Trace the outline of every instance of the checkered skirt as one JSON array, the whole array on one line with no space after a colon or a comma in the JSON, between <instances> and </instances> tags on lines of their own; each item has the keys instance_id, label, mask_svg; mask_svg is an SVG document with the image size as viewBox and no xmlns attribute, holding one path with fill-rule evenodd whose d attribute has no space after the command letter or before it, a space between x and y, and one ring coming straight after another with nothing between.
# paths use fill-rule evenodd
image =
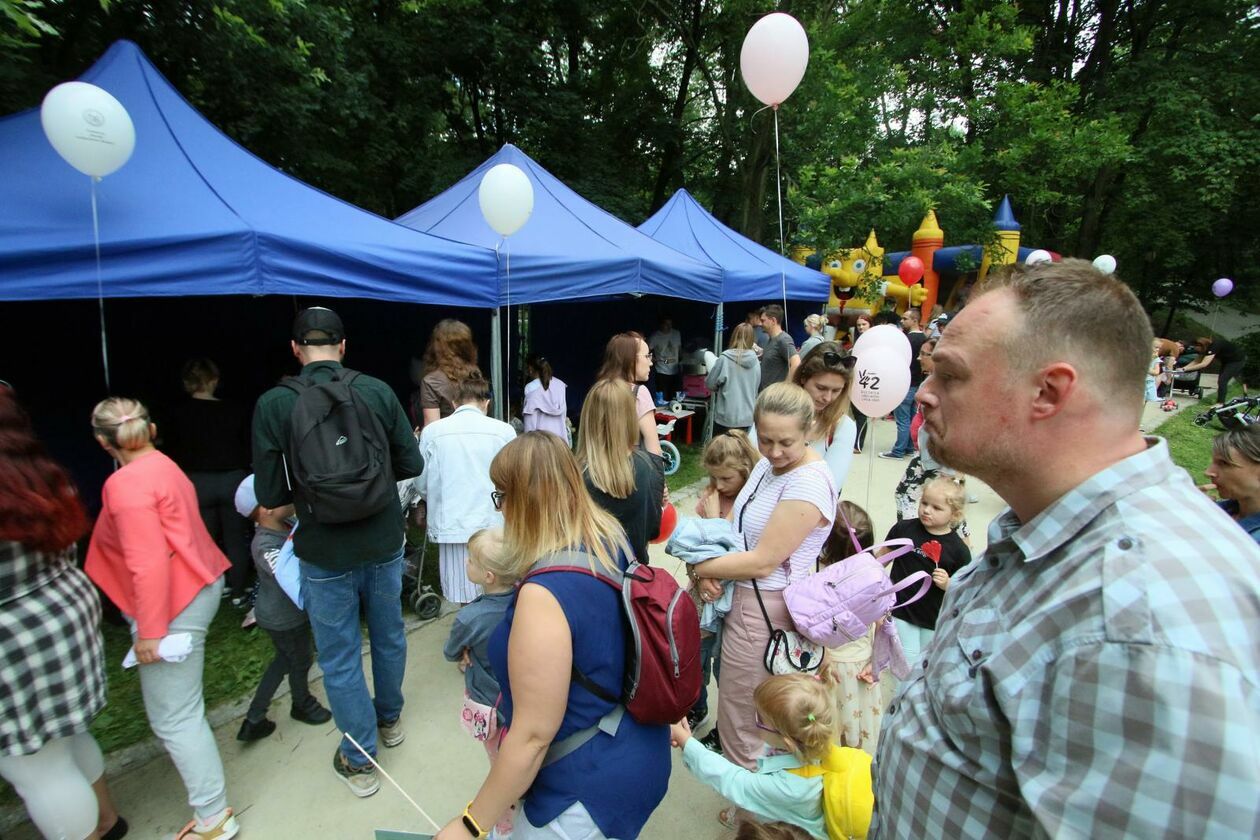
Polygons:
<instances>
[{"instance_id":1,"label":"checkered skirt","mask_svg":"<svg viewBox=\"0 0 1260 840\"><path fill-rule=\"evenodd\" d=\"M101 610L98 596L87 576L75 565L73 548L55 555L44 554L13 542L0 542L0 756L21 755L37 752L47 741L84 731L105 704L104 648L100 630Z\"/></svg>"}]
</instances>

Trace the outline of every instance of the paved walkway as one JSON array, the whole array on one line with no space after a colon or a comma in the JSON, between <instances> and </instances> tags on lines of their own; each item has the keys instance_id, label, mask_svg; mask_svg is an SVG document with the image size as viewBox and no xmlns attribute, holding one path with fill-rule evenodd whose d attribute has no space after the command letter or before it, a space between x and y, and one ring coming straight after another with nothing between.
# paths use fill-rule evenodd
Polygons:
<instances>
[{"instance_id":1,"label":"paved walkway","mask_svg":"<svg viewBox=\"0 0 1260 840\"><path fill-rule=\"evenodd\" d=\"M334 774L330 764L339 739L335 726L312 727L289 720L287 696L274 701L270 717L279 724L274 735L246 747L235 740L239 716L217 726L216 735L228 776L230 802L240 816L243 838L282 840L290 838L328 838L370 840L374 827L426 831L426 823L383 778L381 792L366 800L355 799ZM464 734L457 721L462 693L462 675L440 655L452 618L448 615L411 631L405 692L409 702L403 717L407 730L406 742L393 750L381 750L381 764L439 824L459 813L483 780L488 767L483 749ZM183 787L168 758L163 753L141 766L116 773L117 757L111 756L110 784L120 809L131 824L133 840L169 839L190 818ZM675 754L669 793L644 830L644 838L692 838L702 840L732 837L714 819L724 803L716 793L694 780ZM874 452L889 449L896 432L893 422L877 421L865 454L856 458L842 496L866 507L881 535L894 523L893 490L907 463L874 458ZM984 548L986 524L1003 508L1001 501L989 488L973 480L969 488L979 500L967 508L976 554ZM681 575L681 564L654 546L654 560ZM29 824L2 835L13 840L33 840L37 835ZM1149 430L1172 415L1148 407L1145 428ZM694 508L694 494L677 494L678 509L687 513Z\"/></svg>"}]
</instances>

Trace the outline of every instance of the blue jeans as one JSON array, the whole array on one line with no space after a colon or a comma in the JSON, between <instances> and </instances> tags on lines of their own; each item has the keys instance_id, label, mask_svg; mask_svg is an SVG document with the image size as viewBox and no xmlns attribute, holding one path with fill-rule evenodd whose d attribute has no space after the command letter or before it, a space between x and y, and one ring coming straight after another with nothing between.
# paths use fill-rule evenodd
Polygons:
<instances>
[{"instance_id":1,"label":"blue jeans","mask_svg":"<svg viewBox=\"0 0 1260 840\"><path fill-rule=\"evenodd\" d=\"M369 563L348 571L330 571L306 562L300 562L302 595L310 619L329 704L338 730L351 735L370 755L377 755L377 722L392 722L398 718L404 705L402 685L406 661L406 642L401 607L403 552L401 547L395 557L378 564ZM369 693L361 661L362 639L359 620L361 602L365 610L369 636L375 698ZM360 766L368 763L354 746L344 737L339 748L351 765Z\"/></svg>"},{"instance_id":2,"label":"blue jeans","mask_svg":"<svg viewBox=\"0 0 1260 840\"><path fill-rule=\"evenodd\" d=\"M720 668L720 655L721 632L720 627L717 632L701 638L700 653L702 673L702 684L699 696L692 708L699 718L703 718L708 712L708 688L711 678L717 675Z\"/></svg>"},{"instance_id":3,"label":"blue jeans","mask_svg":"<svg viewBox=\"0 0 1260 840\"><path fill-rule=\"evenodd\" d=\"M911 385L902 401L894 410L893 414L897 428L897 436L895 445L891 451L893 455L904 456L912 454L913 450L910 432L911 425L915 411L915 397L918 389L918 385Z\"/></svg>"}]
</instances>

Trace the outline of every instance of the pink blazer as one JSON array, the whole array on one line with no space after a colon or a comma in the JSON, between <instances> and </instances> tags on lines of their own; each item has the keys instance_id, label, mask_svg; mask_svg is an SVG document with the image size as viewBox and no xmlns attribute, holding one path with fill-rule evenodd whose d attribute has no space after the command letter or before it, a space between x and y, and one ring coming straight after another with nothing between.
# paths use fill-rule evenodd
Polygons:
<instances>
[{"instance_id":1,"label":"pink blazer","mask_svg":"<svg viewBox=\"0 0 1260 840\"><path fill-rule=\"evenodd\" d=\"M85 564L86 573L122 611L136 620L139 638L150 639L165 637L169 621L184 609L205 586L216 581L231 565L209 534L200 515L195 488L178 466L164 454L156 451L143 456L116 471L105 483L102 492L102 509L94 528Z\"/></svg>"}]
</instances>

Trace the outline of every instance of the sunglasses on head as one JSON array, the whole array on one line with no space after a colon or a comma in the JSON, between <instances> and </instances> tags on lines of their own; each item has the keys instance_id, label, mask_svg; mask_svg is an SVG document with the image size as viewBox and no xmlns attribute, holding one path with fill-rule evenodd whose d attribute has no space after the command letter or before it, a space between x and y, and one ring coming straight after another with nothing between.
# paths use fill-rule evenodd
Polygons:
<instances>
[{"instance_id":1,"label":"sunglasses on head","mask_svg":"<svg viewBox=\"0 0 1260 840\"><path fill-rule=\"evenodd\" d=\"M825 366L831 368L842 368L846 370L851 369L855 363L855 357L838 352L829 350L822 353L822 358Z\"/></svg>"}]
</instances>

